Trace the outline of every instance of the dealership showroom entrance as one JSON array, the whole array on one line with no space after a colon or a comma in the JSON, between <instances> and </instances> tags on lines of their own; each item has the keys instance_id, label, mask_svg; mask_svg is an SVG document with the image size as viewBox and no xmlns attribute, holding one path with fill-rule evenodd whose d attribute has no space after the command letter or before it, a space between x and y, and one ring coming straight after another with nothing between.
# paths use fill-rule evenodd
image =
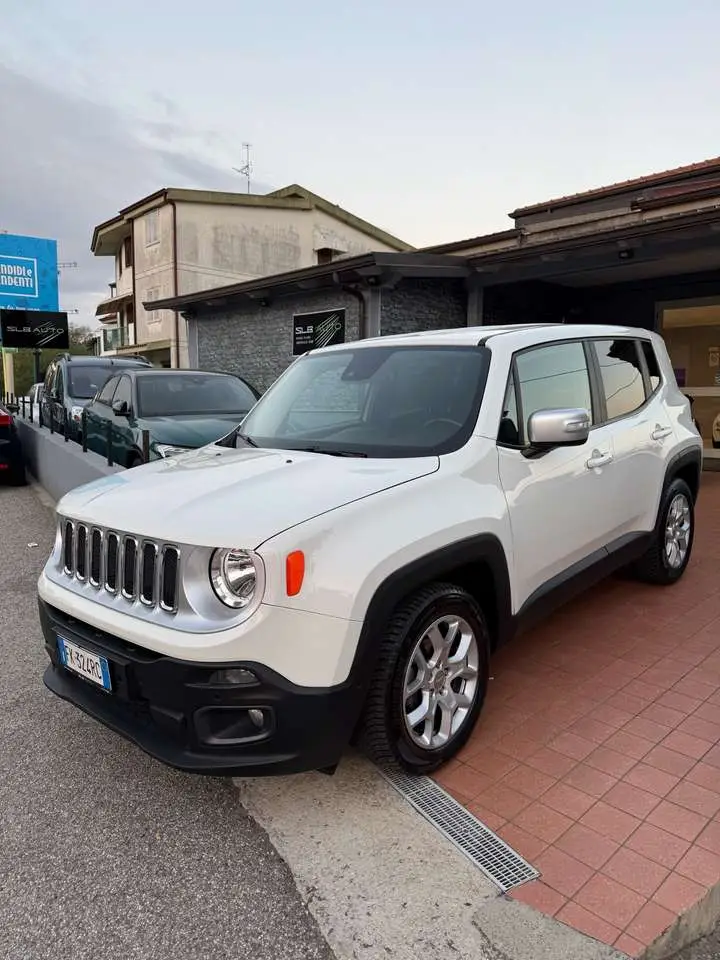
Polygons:
<instances>
[{"instance_id":1,"label":"dealership showroom entrance","mask_svg":"<svg viewBox=\"0 0 720 960\"><path fill-rule=\"evenodd\" d=\"M685 394L692 399L694 416L704 442L704 458L718 463L720 459L720 296L658 303L657 312L658 321L657 330L665 339L679 385Z\"/></svg>"}]
</instances>

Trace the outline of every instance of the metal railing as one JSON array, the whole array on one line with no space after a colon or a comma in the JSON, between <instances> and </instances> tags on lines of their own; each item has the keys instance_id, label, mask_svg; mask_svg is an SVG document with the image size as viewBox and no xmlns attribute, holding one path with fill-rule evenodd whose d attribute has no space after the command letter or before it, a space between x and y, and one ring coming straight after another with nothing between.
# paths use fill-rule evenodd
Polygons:
<instances>
[{"instance_id":1,"label":"metal railing","mask_svg":"<svg viewBox=\"0 0 720 960\"><path fill-rule=\"evenodd\" d=\"M102 329L102 350L107 351L116 350L120 348L135 346L136 342L134 325L130 326Z\"/></svg>"},{"instance_id":2,"label":"metal railing","mask_svg":"<svg viewBox=\"0 0 720 960\"><path fill-rule=\"evenodd\" d=\"M42 403L30 403L26 396L18 397L12 394L3 394L0 398L3 406L14 416L18 416L30 423L36 423L41 428L47 428L52 436L56 433L55 424L51 416L47 425L44 421ZM63 406L63 427L62 432L63 438L66 443L72 440L82 447L83 454L88 452L86 422L86 410L82 410L80 440L76 441L70 436L70 423L67 408ZM123 466L123 464L118 464L114 457L112 430L112 421L106 420L105 426L107 450L106 459L108 466ZM150 437L148 429L144 429L141 433L141 463L150 463ZM37 419L34 415L35 406L37 406Z\"/></svg>"}]
</instances>

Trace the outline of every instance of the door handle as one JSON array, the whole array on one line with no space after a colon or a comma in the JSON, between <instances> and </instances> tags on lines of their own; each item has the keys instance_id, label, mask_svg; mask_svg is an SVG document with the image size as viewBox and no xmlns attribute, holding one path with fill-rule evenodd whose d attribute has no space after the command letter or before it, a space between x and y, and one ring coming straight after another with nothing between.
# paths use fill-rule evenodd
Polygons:
<instances>
[{"instance_id":1,"label":"door handle","mask_svg":"<svg viewBox=\"0 0 720 960\"><path fill-rule=\"evenodd\" d=\"M651 439L658 441L664 439L670 435L671 435L672 431L671 427L664 427L658 424L657 423L654 429L651 434Z\"/></svg>"},{"instance_id":2,"label":"door handle","mask_svg":"<svg viewBox=\"0 0 720 960\"><path fill-rule=\"evenodd\" d=\"M586 462L586 467L589 469L594 469L599 468L611 462L613 458L612 454L609 452L602 453L598 450L594 450L590 458Z\"/></svg>"}]
</instances>

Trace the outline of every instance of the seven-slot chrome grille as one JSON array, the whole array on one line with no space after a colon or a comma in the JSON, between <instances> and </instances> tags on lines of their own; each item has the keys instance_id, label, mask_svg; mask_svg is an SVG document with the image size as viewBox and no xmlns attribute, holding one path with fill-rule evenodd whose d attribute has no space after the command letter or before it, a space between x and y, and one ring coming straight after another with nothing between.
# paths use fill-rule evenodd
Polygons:
<instances>
[{"instance_id":1,"label":"seven-slot chrome grille","mask_svg":"<svg viewBox=\"0 0 720 960\"><path fill-rule=\"evenodd\" d=\"M167 613L176 613L178 608L180 551L176 546L105 529L63 518L60 522L61 546L61 564L64 574L69 577L132 603L138 601L147 608L158 608Z\"/></svg>"}]
</instances>

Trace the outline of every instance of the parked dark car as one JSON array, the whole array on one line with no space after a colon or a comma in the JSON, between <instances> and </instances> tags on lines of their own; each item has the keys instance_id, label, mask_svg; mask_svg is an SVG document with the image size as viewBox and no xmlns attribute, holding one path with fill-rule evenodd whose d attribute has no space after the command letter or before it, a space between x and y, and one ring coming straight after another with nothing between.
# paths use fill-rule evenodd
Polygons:
<instances>
[{"instance_id":1,"label":"parked dark car","mask_svg":"<svg viewBox=\"0 0 720 960\"><path fill-rule=\"evenodd\" d=\"M68 425L68 436L74 440L81 440L82 409L89 403L113 373L126 369L151 368L150 362L141 358L78 356L64 354L55 358L48 366L44 382L44 389L40 406L43 423L57 432L63 433L66 421Z\"/></svg>"},{"instance_id":2,"label":"parked dark car","mask_svg":"<svg viewBox=\"0 0 720 960\"><path fill-rule=\"evenodd\" d=\"M22 448L20 439L12 413L4 406L0 404L0 481L4 481L14 485L23 485L26 481L26 474Z\"/></svg>"},{"instance_id":3,"label":"parked dark car","mask_svg":"<svg viewBox=\"0 0 720 960\"><path fill-rule=\"evenodd\" d=\"M112 461L131 468L143 462L143 430L149 433L149 459L158 459L203 446L226 436L246 415L259 397L257 391L241 378L227 374L200 371L138 368L115 372L85 410L86 440L88 448L104 456L108 455L108 436L112 437Z\"/></svg>"}]
</instances>

